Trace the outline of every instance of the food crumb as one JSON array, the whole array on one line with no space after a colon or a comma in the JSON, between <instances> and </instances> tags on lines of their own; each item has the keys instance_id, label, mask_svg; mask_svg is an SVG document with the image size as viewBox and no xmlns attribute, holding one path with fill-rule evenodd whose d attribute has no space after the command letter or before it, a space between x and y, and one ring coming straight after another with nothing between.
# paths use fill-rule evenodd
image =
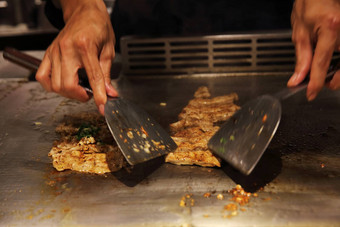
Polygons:
<instances>
[{"instance_id":1,"label":"food crumb","mask_svg":"<svg viewBox=\"0 0 340 227\"><path fill-rule=\"evenodd\" d=\"M63 213L67 213L70 212L71 209L67 207L68 208L64 208L63 211Z\"/></svg>"},{"instance_id":2,"label":"food crumb","mask_svg":"<svg viewBox=\"0 0 340 227\"><path fill-rule=\"evenodd\" d=\"M323 164L322 162L320 165L321 168L324 168L325 166L324 162Z\"/></svg>"},{"instance_id":3,"label":"food crumb","mask_svg":"<svg viewBox=\"0 0 340 227\"><path fill-rule=\"evenodd\" d=\"M207 192L206 194L205 192L203 196L206 198L207 198L211 197L211 193Z\"/></svg>"},{"instance_id":4,"label":"food crumb","mask_svg":"<svg viewBox=\"0 0 340 227\"><path fill-rule=\"evenodd\" d=\"M192 194L185 194L187 195L183 196L182 197L179 204L180 207L184 207L189 206L191 207L195 205L195 201L192 197Z\"/></svg>"},{"instance_id":5,"label":"food crumb","mask_svg":"<svg viewBox=\"0 0 340 227\"><path fill-rule=\"evenodd\" d=\"M223 200L224 198L225 197L221 194L219 194L216 196L218 200Z\"/></svg>"},{"instance_id":6,"label":"food crumb","mask_svg":"<svg viewBox=\"0 0 340 227\"><path fill-rule=\"evenodd\" d=\"M145 135L145 138L148 137L148 133L147 132L144 128L145 127L141 126L141 130L143 134L142 136L144 137Z\"/></svg>"},{"instance_id":7,"label":"food crumb","mask_svg":"<svg viewBox=\"0 0 340 227\"><path fill-rule=\"evenodd\" d=\"M225 218L229 218L229 219L233 216L229 215L224 215L221 217Z\"/></svg>"},{"instance_id":8,"label":"food crumb","mask_svg":"<svg viewBox=\"0 0 340 227\"><path fill-rule=\"evenodd\" d=\"M132 139L134 138L133 133L134 132L130 131L128 133L127 131L127 136Z\"/></svg>"},{"instance_id":9,"label":"food crumb","mask_svg":"<svg viewBox=\"0 0 340 227\"><path fill-rule=\"evenodd\" d=\"M179 204L180 207L185 207L186 205L185 201L183 200L181 200Z\"/></svg>"},{"instance_id":10,"label":"food crumb","mask_svg":"<svg viewBox=\"0 0 340 227\"><path fill-rule=\"evenodd\" d=\"M229 204L224 206L224 209L228 211L236 211L238 207L237 205L233 203L229 203Z\"/></svg>"},{"instance_id":11,"label":"food crumb","mask_svg":"<svg viewBox=\"0 0 340 227\"><path fill-rule=\"evenodd\" d=\"M237 211L233 211L231 214L231 216L235 216L239 213Z\"/></svg>"},{"instance_id":12,"label":"food crumb","mask_svg":"<svg viewBox=\"0 0 340 227\"><path fill-rule=\"evenodd\" d=\"M164 102L162 102L161 101L160 106L166 106L168 104Z\"/></svg>"}]
</instances>

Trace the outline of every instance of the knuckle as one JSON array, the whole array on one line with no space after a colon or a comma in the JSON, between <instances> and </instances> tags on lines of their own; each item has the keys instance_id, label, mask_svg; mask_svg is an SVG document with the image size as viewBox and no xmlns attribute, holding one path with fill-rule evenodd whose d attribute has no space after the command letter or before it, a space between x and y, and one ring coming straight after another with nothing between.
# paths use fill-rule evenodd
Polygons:
<instances>
[{"instance_id":1,"label":"knuckle","mask_svg":"<svg viewBox=\"0 0 340 227\"><path fill-rule=\"evenodd\" d=\"M101 57L101 61L107 62L110 63L114 60L115 56L114 52L111 52L110 50L110 52L102 56Z\"/></svg>"},{"instance_id":2,"label":"knuckle","mask_svg":"<svg viewBox=\"0 0 340 227\"><path fill-rule=\"evenodd\" d=\"M96 84L100 83L103 79L103 75L101 73L97 72L92 72L91 75L93 76L89 77L90 84L91 83Z\"/></svg>"},{"instance_id":3,"label":"knuckle","mask_svg":"<svg viewBox=\"0 0 340 227\"><path fill-rule=\"evenodd\" d=\"M312 80L311 80L309 84L309 89L315 92L319 92L323 87L323 81L316 79Z\"/></svg>"},{"instance_id":4,"label":"knuckle","mask_svg":"<svg viewBox=\"0 0 340 227\"><path fill-rule=\"evenodd\" d=\"M77 35L79 36L75 37L75 45L80 51L85 52L87 51L88 47L90 42L88 37L85 35Z\"/></svg>"},{"instance_id":5,"label":"knuckle","mask_svg":"<svg viewBox=\"0 0 340 227\"><path fill-rule=\"evenodd\" d=\"M292 37L292 42L295 44L306 44L304 43L308 42L309 33L307 32L306 31L303 27L299 27L301 28L297 28L293 30Z\"/></svg>"},{"instance_id":6,"label":"knuckle","mask_svg":"<svg viewBox=\"0 0 340 227\"><path fill-rule=\"evenodd\" d=\"M56 93L60 93L61 92L61 88L60 85L53 83L52 82L51 87L52 91Z\"/></svg>"},{"instance_id":7,"label":"knuckle","mask_svg":"<svg viewBox=\"0 0 340 227\"><path fill-rule=\"evenodd\" d=\"M324 53L322 54L321 54L317 57L314 58L314 61L316 61L316 65L318 65L318 67L323 69L328 68L329 63L331 56L330 54Z\"/></svg>"},{"instance_id":8,"label":"knuckle","mask_svg":"<svg viewBox=\"0 0 340 227\"><path fill-rule=\"evenodd\" d=\"M67 93L70 93L74 91L76 87L75 86L74 84L66 83L64 84L63 85L63 91Z\"/></svg>"},{"instance_id":9,"label":"knuckle","mask_svg":"<svg viewBox=\"0 0 340 227\"><path fill-rule=\"evenodd\" d=\"M306 40L306 38L302 35L296 35L292 37L292 40L294 44L305 44Z\"/></svg>"},{"instance_id":10,"label":"knuckle","mask_svg":"<svg viewBox=\"0 0 340 227\"><path fill-rule=\"evenodd\" d=\"M59 42L59 44L61 51L62 52L66 50L69 50L72 46L72 40L70 39L66 36L62 38L61 38Z\"/></svg>"},{"instance_id":11,"label":"knuckle","mask_svg":"<svg viewBox=\"0 0 340 227\"><path fill-rule=\"evenodd\" d=\"M326 24L327 24L329 29L333 30L337 30L339 28L340 24L340 14L338 13L329 13L326 17L325 22L326 20Z\"/></svg>"}]
</instances>

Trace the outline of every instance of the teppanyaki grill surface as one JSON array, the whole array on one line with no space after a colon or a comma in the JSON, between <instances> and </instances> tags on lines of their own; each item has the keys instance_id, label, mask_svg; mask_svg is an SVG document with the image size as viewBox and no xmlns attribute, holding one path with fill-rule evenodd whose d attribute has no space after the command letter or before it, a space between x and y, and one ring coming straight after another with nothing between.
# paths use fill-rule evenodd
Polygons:
<instances>
[{"instance_id":1,"label":"teppanyaki grill surface","mask_svg":"<svg viewBox=\"0 0 340 227\"><path fill-rule=\"evenodd\" d=\"M69 100L52 93L45 93L37 82L20 82L1 80L0 85L1 91L0 106L0 225L75 226L179 226L187 224L193 226L282 226L286 225L301 226L340 225L339 207L340 203L340 92L323 90L315 101L308 103L303 94L283 102L283 114L281 124L272 142L254 171L247 178L223 162L221 168L205 168L193 166L177 166L169 164L163 164L134 187L127 186L120 177L109 174L102 176L77 173L68 171L58 172L53 169L51 161L47 155L56 136L54 129L65 114L86 111L96 111L93 101L85 103ZM119 89L120 94L144 108L167 129L169 124L177 120L177 115L192 97L195 90L202 85L208 86L213 96L236 92L239 96L239 105L256 96L267 93L273 93L284 86L289 76L283 75L220 76L207 74L198 76L168 77L123 77L114 83ZM231 189L240 183L246 191L258 193L258 197L252 197L248 205L240 207L232 217L225 206L232 202L227 190ZM186 206L180 206L181 198L188 194ZM224 195L224 199L220 200L216 198L218 194ZM207 192L211 193L211 198L202 196Z\"/></svg>"}]
</instances>

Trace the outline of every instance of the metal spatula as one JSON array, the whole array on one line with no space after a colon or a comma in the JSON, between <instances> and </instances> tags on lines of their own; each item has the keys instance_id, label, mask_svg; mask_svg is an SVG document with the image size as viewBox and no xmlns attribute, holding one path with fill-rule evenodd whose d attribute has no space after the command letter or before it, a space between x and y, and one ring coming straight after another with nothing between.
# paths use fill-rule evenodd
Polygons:
<instances>
[{"instance_id":1,"label":"metal spatula","mask_svg":"<svg viewBox=\"0 0 340 227\"><path fill-rule=\"evenodd\" d=\"M169 135L147 112L125 99L119 97L113 98L108 96L108 100L105 106L105 118L108 126L113 136L122 152L129 164L134 165L166 154L178 147ZM12 48L5 48L3 54L4 58L31 70L36 71L41 63L39 59L28 55ZM84 87L88 92L92 92L87 80L87 76L80 76L80 85ZM80 71L79 74L84 73L84 71Z\"/></svg>"},{"instance_id":2,"label":"metal spatula","mask_svg":"<svg viewBox=\"0 0 340 227\"><path fill-rule=\"evenodd\" d=\"M286 88L279 92L273 95L263 95L255 99L248 102L225 123L221 127L209 141L208 146L214 153L226 161L245 175L249 175L252 171L258 162L271 141L279 125L281 117L281 101L307 88L308 81L306 81L295 88ZM339 65L331 67L326 79L331 79L335 73L340 68Z\"/></svg>"}]
</instances>

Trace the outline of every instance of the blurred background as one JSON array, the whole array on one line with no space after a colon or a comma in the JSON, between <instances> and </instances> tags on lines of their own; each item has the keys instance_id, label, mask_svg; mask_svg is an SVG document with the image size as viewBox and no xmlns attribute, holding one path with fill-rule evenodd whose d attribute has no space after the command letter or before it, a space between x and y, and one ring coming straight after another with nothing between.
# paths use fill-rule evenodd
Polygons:
<instances>
[{"instance_id":1,"label":"blurred background","mask_svg":"<svg viewBox=\"0 0 340 227\"><path fill-rule=\"evenodd\" d=\"M0 0L0 50L3 50L7 45L22 50L45 50L55 37L59 31L50 24L44 13L45 1L41 0ZM114 2L114 0L107 0L106 3L109 13L111 13Z\"/></svg>"}]
</instances>

